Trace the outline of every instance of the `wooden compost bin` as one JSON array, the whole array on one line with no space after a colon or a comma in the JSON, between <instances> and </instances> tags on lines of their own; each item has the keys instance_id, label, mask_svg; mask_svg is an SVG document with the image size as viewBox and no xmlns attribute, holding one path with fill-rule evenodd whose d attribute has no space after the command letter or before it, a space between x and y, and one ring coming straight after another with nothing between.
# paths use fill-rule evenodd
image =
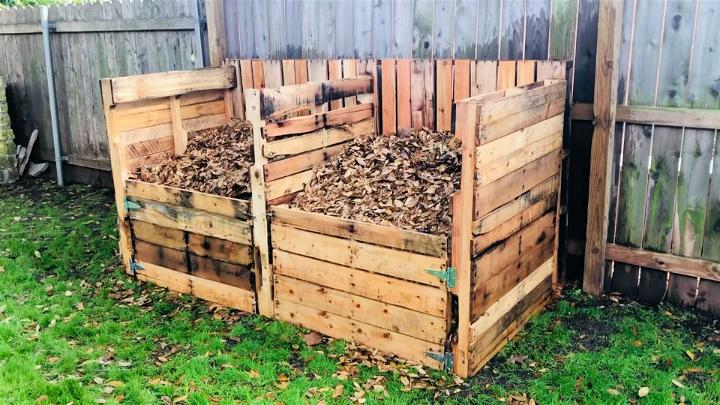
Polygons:
<instances>
[{"instance_id":1,"label":"wooden compost bin","mask_svg":"<svg viewBox=\"0 0 720 405\"><path fill-rule=\"evenodd\" d=\"M235 69L231 66L220 68L141 75L101 80L101 85L113 173L120 237L120 247L127 272L142 280L244 311L256 312L255 278L261 271L255 257L253 245L253 225L250 201L231 198L130 180L128 175L138 167L166 157L184 152L191 131L221 126L233 118L233 103L231 90L237 83Z\"/></svg>"},{"instance_id":2,"label":"wooden compost bin","mask_svg":"<svg viewBox=\"0 0 720 405\"><path fill-rule=\"evenodd\" d=\"M462 376L474 373L493 356L549 298L553 273L556 269L558 197L566 85L562 80L548 80L458 101L455 130L463 145L462 187L453 197L453 219L451 235L432 235L301 211L285 205L311 180L314 168L338 154L345 143L376 130L378 93L370 76L286 86L275 89L245 89L246 116L254 126L256 166L252 178L264 192L253 196L258 229L261 218L270 217L271 269L264 282L273 283L273 316L339 338L349 339L436 368L447 368ZM395 104L383 96L382 106Z\"/></svg>"}]
</instances>

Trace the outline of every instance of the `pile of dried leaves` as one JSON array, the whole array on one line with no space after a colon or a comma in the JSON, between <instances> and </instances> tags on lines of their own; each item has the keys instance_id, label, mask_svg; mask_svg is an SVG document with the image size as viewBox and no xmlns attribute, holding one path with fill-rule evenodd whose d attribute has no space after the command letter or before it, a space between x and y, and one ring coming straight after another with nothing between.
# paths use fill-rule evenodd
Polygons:
<instances>
[{"instance_id":1,"label":"pile of dried leaves","mask_svg":"<svg viewBox=\"0 0 720 405\"><path fill-rule=\"evenodd\" d=\"M311 182L295 199L291 206L305 211L316 212L348 219L398 227L404 229L435 234L448 234L451 223L451 194L459 188L461 155L460 144L451 133L435 133L425 128L391 135L374 135L353 141L340 155L317 170Z\"/></svg>"},{"instance_id":2,"label":"pile of dried leaves","mask_svg":"<svg viewBox=\"0 0 720 405\"><path fill-rule=\"evenodd\" d=\"M223 196L236 198L247 197L250 193L250 169L254 163L252 127L248 122L236 119L222 127L207 129L195 132L191 135L185 153L157 163L152 166L138 168L133 174L134 178L141 181L197 191Z\"/></svg>"}]
</instances>

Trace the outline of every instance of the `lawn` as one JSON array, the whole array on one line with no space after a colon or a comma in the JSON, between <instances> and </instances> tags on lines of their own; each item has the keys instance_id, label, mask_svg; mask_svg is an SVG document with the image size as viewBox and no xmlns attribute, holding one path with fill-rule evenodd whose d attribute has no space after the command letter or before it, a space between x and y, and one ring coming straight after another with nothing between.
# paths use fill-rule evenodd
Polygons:
<instances>
[{"instance_id":1,"label":"lawn","mask_svg":"<svg viewBox=\"0 0 720 405\"><path fill-rule=\"evenodd\" d=\"M59 189L49 183L26 183L10 188L0 188L0 403L14 404L175 403L397 403L427 403L435 401L454 403L577 403L720 404L720 323L673 307L648 308L610 296L595 301L571 287L543 313L537 317L478 376L465 381L373 353L343 341L322 339L291 325L217 307L135 281L124 274L118 259L112 191L80 186Z\"/></svg>"}]
</instances>

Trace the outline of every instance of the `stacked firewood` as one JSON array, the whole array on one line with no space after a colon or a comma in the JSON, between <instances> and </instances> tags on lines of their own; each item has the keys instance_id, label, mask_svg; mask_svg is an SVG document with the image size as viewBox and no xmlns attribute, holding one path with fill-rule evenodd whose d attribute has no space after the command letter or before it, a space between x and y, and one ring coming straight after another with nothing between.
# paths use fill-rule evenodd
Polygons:
<instances>
[{"instance_id":1,"label":"stacked firewood","mask_svg":"<svg viewBox=\"0 0 720 405\"><path fill-rule=\"evenodd\" d=\"M153 165L136 169L132 176L137 180L234 198L247 197L250 193L250 170L253 164L253 142L252 127L247 121L233 120L223 127L201 130L190 135L185 153L157 163Z\"/></svg>"},{"instance_id":2,"label":"stacked firewood","mask_svg":"<svg viewBox=\"0 0 720 405\"><path fill-rule=\"evenodd\" d=\"M448 234L451 224L451 195L459 188L460 176L460 144L451 133L438 133L424 129L389 135L374 135L353 141L345 151L316 171L315 175L304 191L299 194L291 205L305 211L322 213L333 216L433 234Z\"/></svg>"}]
</instances>

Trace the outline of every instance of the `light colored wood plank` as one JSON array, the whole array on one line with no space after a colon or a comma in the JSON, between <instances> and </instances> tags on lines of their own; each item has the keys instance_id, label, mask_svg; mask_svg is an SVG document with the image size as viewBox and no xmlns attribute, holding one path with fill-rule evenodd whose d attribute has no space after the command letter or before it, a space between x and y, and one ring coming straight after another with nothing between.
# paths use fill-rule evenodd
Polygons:
<instances>
[{"instance_id":1,"label":"light colored wood plank","mask_svg":"<svg viewBox=\"0 0 720 405\"><path fill-rule=\"evenodd\" d=\"M488 214L482 217L475 216L476 219L473 225L473 229L478 233L484 233L495 228L501 224L537 202L558 191L560 178L559 175L555 175L537 186L527 191L512 201L500 207Z\"/></svg>"},{"instance_id":2,"label":"light colored wood plank","mask_svg":"<svg viewBox=\"0 0 720 405\"><path fill-rule=\"evenodd\" d=\"M471 61L457 59L459 60L454 60L453 94L453 99L455 103L470 96L470 67Z\"/></svg>"},{"instance_id":3,"label":"light colored wood plank","mask_svg":"<svg viewBox=\"0 0 720 405\"><path fill-rule=\"evenodd\" d=\"M338 59L332 59L328 61L328 79L333 80L342 79L342 69L341 65L342 61ZM343 99L335 99L330 102L330 110L335 110L343 107Z\"/></svg>"},{"instance_id":4,"label":"light colored wood plank","mask_svg":"<svg viewBox=\"0 0 720 405\"><path fill-rule=\"evenodd\" d=\"M273 271L278 274L301 279L331 288L410 309L444 319L448 313L448 295L445 290L430 286L423 285L374 273L343 266L283 251L278 249L273 249Z\"/></svg>"},{"instance_id":5,"label":"light colored wood plank","mask_svg":"<svg viewBox=\"0 0 720 405\"><path fill-rule=\"evenodd\" d=\"M262 152L265 157L270 158L277 156L301 154L305 152L335 145L351 140L359 136L372 134L375 129L375 124L373 119L366 119L366 120L355 123L342 128L336 128L324 129L299 136L291 137L276 141L264 144Z\"/></svg>"},{"instance_id":6,"label":"light colored wood plank","mask_svg":"<svg viewBox=\"0 0 720 405\"><path fill-rule=\"evenodd\" d=\"M496 91L497 87L497 61L473 61L471 64L471 83L470 96L476 96Z\"/></svg>"},{"instance_id":7,"label":"light colored wood plank","mask_svg":"<svg viewBox=\"0 0 720 405\"><path fill-rule=\"evenodd\" d=\"M444 288L444 283L434 276L426 272L427 269L441 269L447 267L447 260L404 251L400 251L375 245L314 233L283 225L273 224L271 228L273 247L290 252L359 269L370 271L420 283Z\"/></svg>"},{"instance_id":8,"label":"light colored wood plank","mask_svg":"<svg viewBox=\"0 0 720 405\"><path fill-rule=\"evenodd\" d=\"M278 319L297 324L336 338L345 339L390 353L427 366L437 368L443 368L440 363L426 356L425 352L434 352L439 353L444 352L443 346L435 344L360 322L351 320L325 311L318 310L299 304L280 301L276 303L275 312Z\"/></svg>"},{"instance_id":9,"label":"light colored wood plank","mask_svg":"<svg viewBox=\"0 0 720 405\"><path fill-rule=\"evenodd\" d=\"M310 182L314 175L313 170L307 170L285 177L272 181L268 181L265 188L267 199L272 200L303 190L306 184Z\"/></svg>"},{"instance_id":10,"label":"light colored wood plank","mask_svg":"<svg viewBox=\"0 0 720 405\"><path fill-rule=\"evenodd\" d=\"M588 218L586 231L585 264L583 279L583 290L596 296L603 292L605 255L605 248L607 243L608 217L613 148L617 100L619 48L623 8L618 0L610 0L599 4L598 30L596 63L598 67L596 71L594 107L595 125L593 133L590 166L590 190L588 198Z\"/></svg>"},{"instance_id":11,"label":"light colored wood plank","mask_svg":"<svg viewBox=\"0 0 720 405\"><path fill-rule=\"evenodd\" d=\"M462 377L469 376L469 360L470 336L469 332L471 296L470 287L472 277L471 256L471 247L469 242L472 238L473 198L475 171L475 165L477 114L479 108L476 104L465 101L458 104L456 131L456 137L462 141L462 150L460 192L455 194L452 201L453 212L452 231L452 265L456 268L457 278L455 292L458 297L458 340L454 355L454 372Z\"/></svg>"},{"instance_id":12,"label":"light colored wood plank","mask_svg":"<svg viewBox=\"0 0 720 405\"><path fill-rule=\"evenodd\" d=\"M453 71L452 60L436 60L436 77L437 85L436 89L437 101L437 120L436 122L438 131L450 131L451 127L452 109Z\"/></svg>"},{"instance_id":13,"label":"light colored wood plank","mask_svg":"<svg viewBox=\"0 0 720 405\"><path fill-rule=\"evenodd\" d=\"M395 101L397 96L396 89L396 84L395 59L381 59L382 89L382 100L392 100L392 102L382 102L382 133L385 134L393 133L397 131L396 111L396 105Z\"/></svg>"},{"instance_id":14,"label":"light colored wood plank","mask_svg":"<svg viewBox=\"0 0 720 405\"><path fill-rule=\"evenodd\" d=\"M481 186L489 184L538 159L562 147L562 130L551 134L541 139L526 146L524 149L518 150L506 156L504 162L501 158L501 160L478 167L477 184Z\"/></svg>"},{"instance_id":15,"label":"light colored wood plank","mask_svg":"<svg viewBox=\"0 0 720 405\"><path fill-rule=\"evenodd\" d=\"M342 144L306 152L295 156L279 160L269 163L264 166L265 176L266 181L271 181L310 169L321 165L332 160L330 159L343 151L345 145Z\"/></svg>"},{"instance_id":16,"label":"light colored wood plank","mask_svg":"<svg viewBox=\"0 0 720 405\"><path fill-rule=\"evenodd\" d=\"M476 164L478 168L488 164L502 160L506 161L509 156L528 147L529 145L550 135L562 132L563 128L564 119L563 115L558 115L527 127L501 138L477 147L476 154Z\"/></svg>"},{"instance_id":17,"label":"light colored wood plank","mask_svg":"<svg viewBox=\"0 0 720 405\"><path fill-rule=\"evenodd\" d=\"M112 103L116 104L133 101L156 98L173 96L195 91L232 88L236 85L234 68L230 66L189 71L181 71L130 76L110 79L112 88Z\"/></svg>"},{"instance_id":18,"label":"light colored wood plank","mask_svg":"<svg viewBox=\"0 0 720 405\"><path fill-rule=\"evenodd\" d=\"M285 206L276 206L271 209L273 223L290 225L294 227L327 235L348 239L355 240L441 258L447 258L447 238L433 235L400 229L392 227L344 219L316 213L305 212L297 209L292 209Z\"/></svg>"},{"instance_id":19,"label":"light colored wood plank","mask_svg":"<svg viewBox=\"0 0 720 405\"><path fill-rule=\"evenodd\" d=\"M476 340L481 334L495 323L504 315L513 309L512 308L534 289L550 276L554 268L552 258L543 264L498 301L487 309L470 327L471 331L471 341Z\"/></svg>"},{"instance_id":20,"label":"light colored wood plank","mask_svg":"<svg viewBox=\"0 0 720 405\"><path fill-rule=\"evenodd\" d=\"M475 188L475 211L478 215L482 216L511 201L528 190L533 188L554 175L560 172L561 166L561 150L557 150L556 152L552 152L489 184Z\"/></svg>"},{"instance_id":21,"label":"light colored wood plank","mask_svg":"<svg viewBox=\"0 0 720 405\"><path fill-rule=\"evenodd\" d=\"M317 310L328 312L345 318L364 323L437 344L443 344L446 339L446 323L445 319L432 316L405 308L388 304L382 301L378 301L289 277L280 275L275 278L275 297L276 301L301 304Z\"/></svg>"},{"instance_id":22,"label":"light colored wood plank","mask_svg":"<svg viewBox=\"0 0 720 405\"><path fill-rule=\"evenodd\" d=\"M523 60L517 62L517 79L516 86L523 86L535 82L535 72L536 62L532 60Z\"/></svg>"},{"instance_id":23,"label":"light colored wood plank","mask_svg":"<svg viewBox=\"0 0 720 405\"><path fill-rule=\"evenodd\" d=\"M187 147L188 137L187 132L182 127L182 121L179 98L176 96L170 98L171 126L172 124L173 138L174 152L176 156L180 156L185 153Z\"/></svg>"},{"instance_id":24,"label":"light colored wood plank","mask_svg":"<svg viewBox=\"0 0 720 405\"><path fill-rule=\"evenodd\" d=\"M412 128L411 113L411 81L412 77L411 68L412 61L408 59L399 59L397 62L397 125L398 129L407 129Z\"/></svg>"},{"instance_id":25,"label":"light colored wood plank","mask_svg":"<svg viewBox=\"0 0 720 405\"><path fill-rule=\"evenodd\" d=\"M514 87L516 83L515 79L516 71L516 65L515 61L499 61L498 66L497 83L496 88L499 90L503 90L509 88Z\"/></svg>"}]
</instances>

